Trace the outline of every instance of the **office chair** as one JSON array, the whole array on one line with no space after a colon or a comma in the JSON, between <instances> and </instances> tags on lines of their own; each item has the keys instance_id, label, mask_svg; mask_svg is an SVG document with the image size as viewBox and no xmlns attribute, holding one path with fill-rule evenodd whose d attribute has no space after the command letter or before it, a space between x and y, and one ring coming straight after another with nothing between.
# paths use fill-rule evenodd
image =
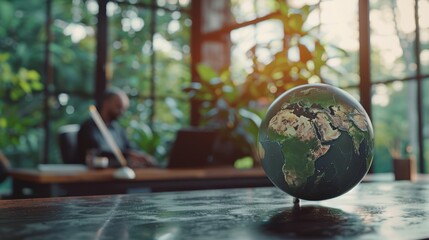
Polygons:
<instances>
[{"instance_id":1,"label":"office chair","mask_svg":"<svg viewBox=\"0 0 429 240\"><path fill-rule=\"evenodd\" d=\"M4 154L0 151L0 183L4 181L8 176L10 167L10 163L9 161Z\"/></svg>"},{"instance_id":2,"label":"office chair","mask_svg":"<svg viewBox=\"0 0 429 240\"><path fill-rule=\"evenodd\" d=\"M80 128L79 124L69 124L67 125L61 126L58 130L58 143L60 148L60 152L63 162L63 163L70 164L75 162L75 155L77 148L77 135Z\"/></svg>"}]
</instances>

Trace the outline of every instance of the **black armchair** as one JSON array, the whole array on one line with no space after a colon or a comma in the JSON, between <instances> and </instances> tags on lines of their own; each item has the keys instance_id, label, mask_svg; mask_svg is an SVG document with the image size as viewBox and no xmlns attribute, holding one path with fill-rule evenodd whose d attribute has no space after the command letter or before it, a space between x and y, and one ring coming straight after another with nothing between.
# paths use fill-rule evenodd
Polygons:
<instances>
[{"instance_id":1,"label":"black armchair","mask_svg":"<svg viewBox=\"0 0 429 240\"><path fill-rule=\"evenodd\" d=\"M77 135L80 128L80 124L68 124L70 125L65 125L60 127L58 130L58 142L63 163L70 164L75 162L76 153L77 147Z\"/></svg>"}]
</instances>

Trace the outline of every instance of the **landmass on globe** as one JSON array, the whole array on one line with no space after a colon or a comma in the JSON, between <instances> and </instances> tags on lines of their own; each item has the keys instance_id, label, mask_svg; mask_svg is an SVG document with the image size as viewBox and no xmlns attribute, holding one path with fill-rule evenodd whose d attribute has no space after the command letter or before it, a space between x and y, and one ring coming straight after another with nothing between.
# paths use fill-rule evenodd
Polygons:
<instances>
[{"instance_id":1,"label":"landmass on globe","mask_svg":"<svg viewBox=\"0 0 429 240\"><path fill-rule=\"evenodd\" d=\"M299 91L292 92L288 98L268 121L265 138L260 140L266 151L271 151L271 158L282 159L281 168L285 185L277 179L277 186L297 197L308 199L324 199L336 196L349 189L363 178L370 166L372 159L372 127L367 119L365 111L341 99L337 95L317 87L304 88ZM269 170L272 165L264 168Z\"/></svg>"}]
</instances>

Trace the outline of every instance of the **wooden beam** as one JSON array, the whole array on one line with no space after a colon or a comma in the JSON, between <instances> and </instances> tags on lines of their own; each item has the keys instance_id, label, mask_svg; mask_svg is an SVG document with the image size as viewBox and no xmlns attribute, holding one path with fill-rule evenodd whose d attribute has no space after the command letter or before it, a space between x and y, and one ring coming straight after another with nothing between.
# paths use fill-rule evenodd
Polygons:
<instances>
[{"instance_id":1,"label":"wooden beam","mask_svg":"<svg viewBox=\"0 0 429 240\"><path fill-rule=\"evenodd\" d=\"M96 44L97 42L96 51L96 64L94 84L94 96L97 106L101 103L102 97L107 85L106 69L107 59L107 44L108 40L107 39L108 35L107 34L108 22L106 10L107 2L109 0L98 0L99 10L97 17L98 20L97 25L97 31Z\"/></svg>"},{"instance_id":2,"label":"wooden beam","mask_svg":"<svg viewBox=\"0 0 429 240\"><path fill-rule=\"evenodd\" d=\"M46 0L46 19L45 28L46 34L45 49L44 56L45 54L44 69L44 123L43 121L44 129L44 139L43 156L42 163L49 163L49 154L51 142L51 133L50 114L49 101L51 94L51 88L53 81L53 77L51 59L50 47L52 40L52 31L51 27L52 23L52 0Z\"/></svg>"},{"instance_id":3,"label":"wooden beam","mask_svg":"<svg viewBox=\"0 0 429 240\"><path fill-rule=\"evenodd\" d=\"M369 13L370 9L369 4L369 0L359 0L359 39L360 47L359 52L360 60L359 58L360 76L360 101L362 105L368 114L370 118L372 118L371 109L371 67L370 69L371 62L370 55L371 51L370 42L370 30Z\"/></svg>"},{"instance_id":4,"label":"wooden beam","mask_svg":"<svg viewBox=\"0 0 429 240\"><path fill-rule=\"evenodd\" d=\"M201 26L202 18L201 14L202 8L201 1L191 1L191 18L192 20L190 46L191 44L191 81L198 81L197 65L201 62L202 57L201 53L202 41L201 37L202 25ZM200 103L195 100L191 100L191 109L190 124L197 127L200 121L200 116L199 111Z\"/></svg>"},{"instance_id":5,"label":"wooden beam","mask_svg":"<svg viewBox=\"0 0 429 240\"><path fill-rule=\"evenodd\" d=\"M418 150L419 172L424 174L425 170L424 147L424 139L423 132L424 126L423 121L424 123L423 116L423 108L422 97L423 99L422 90L422 82L423 78L422 74L420 56L421 49L420 48L420 35L419 14L418 0L415 0L415 23L416 27L415 44L416 67L417 95L416 93L417 109L417 126Z\"/></svg>"}]
</instances>

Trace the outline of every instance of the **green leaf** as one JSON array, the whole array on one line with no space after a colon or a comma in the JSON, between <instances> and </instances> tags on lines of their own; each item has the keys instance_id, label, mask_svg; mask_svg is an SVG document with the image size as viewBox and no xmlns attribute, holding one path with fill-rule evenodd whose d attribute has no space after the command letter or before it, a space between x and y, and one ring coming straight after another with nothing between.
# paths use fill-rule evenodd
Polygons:
<instances>
[{"instance_id":1,"label":"green leaf","mask_svg":"<svg viewBox=\"0 0 429 240\"><path fill-rule=\"evenodd\" d=\"M314 58L314 71L317 73L319 73L322 66L326 65L326 60L327 60L325 48L321 44L319 41L316 41L315 45Z\"/></svg>"},{"instance_id":2,"label":"green leaf","mask_svg":"<svg viewBox=\"0 0 429 240\"><path fill-rule=\"evenodd\" d=\"M287 5L286 2L281 0L277 0L276 3L277 7L282 15L287 16L289 12L290 7L289 9L288 3Z\"/></svg>"},{"instance_id":3,"label":"green leaf","mask_svg":"<svg viewBox=\"0 0 429 240\"><path fill-rule=\"evenodd\" d=\"M13 100L17 100L20 96L21 95L19 90L18 92L16 89L12 89L11 93L10 94L11 99Z\"/></svg>"},{"instance_id":4,"label":"green leaf","mask_svg":"<svg viewBox=\"0 0 429 240\"><path fill-rule=\"evenodd\" d=\"M289 33L292 34L300 34L304 31L302 31L302 27L304 22L302 16L299 14L291 14L289 17L289 22L288 20L287 24L289 27Z\"/></svg>"},{"instance_id":5,"label":"green leaf","mask_svg":"<svg viewBox=\"0 0 429 240\"><path fill-rule=\"evenodd\" d=\"M6 128L7 126L7 119L5 118L0 118L0 128Z\"/></svg>"},{"instance_id":6,"label":"green leaf","mask_svg":"<svg viewBox=\"0 0 429 240\"><path fill-rule=\"evenodd\" d=\"M225 86L222 86L223 97L225 98L227 102L231 103L236 101L238 96L238 92L237 89L232 87L228 85L223 85Z\"/></svg>"},{"instance_id":7,"label":"green leaf","mask_svg":"<svg viewBox=\"0 0 429 240\"><path fill-rule=\"evenodd\" d=\"M209 66L205 64L200 64L198 65L197 66L197 71L202 80L209 81L213 78L219 77L218 76L218 74Z\"/></svg>"},{"instance_id":8,"label":"green leaf","mask_svg":"<svg viewBox=\"0 0 429 240\"><path fill-rule=\"evenodd\" d=\"M300 10L300 11L302 14L303 19L306 19L308 16L310 12L310 7L309 5L305 5L301 7Z\"/></svg>"},{"instance_id":9,"label":"green leaf","mask_svg":"<svg viewBox=\"0 0 429 240\"><path fill-rule=\"evenodd\" d=\"M317 4L312 4L314 5L305 5L302 7L300 9L301 14L303 18L304 22L308 19L308 17L312 11L318 8Z\"/></svg>"},{"instance_id":10,"label":"green leaf","mask_svg":"<svg viewBox=\"0 0 429 240\"><path fill-rule=\"evenodd\" d=\"M31 80L32 81L38 81L40 78L40 76L38 72L34 70L29 70L27 73L27 79Z\"/></svg>"},{"instance_id":11,"label":"green leaf","mask_svg":"<svg viewBox=\"0 0 429 240\"><path fill-rule=\"evenodd\" d=\"M251 157L247 156L248 157L245 157L238 159L234 162L234 167L238 169L245 169L252 168L253 166L253 159Z\"/></svg>"},{"instance_id":12,"label":"green leaf","mask_svg":"<svg viewBox=\"0 0 429 240\"><path fill-rule=\"evenodd\" d=\"M9 64L3 64L1 65L2 69L1 67L0 71L1 69L0 80L4 82L12 82L14 77L14 73L13 73Z\"/></svg>"},{"instance_id":13,"label":"green leaf","mask_svg":"<svg viewBox=\"0 0 429 240\"><path fill-rule=\"evenodd\" d=\"M325 53L326 55L326 51L324 47L320 42L321 41L316 41L315 44L315 58L319 59L323 59L326 58Z\"/></svg>"},{"instance_id":14,"label":"green leaf","mask_svg":"<svg viewBox=\"0 0 429 240\"><path fill-rule=\"evenodd\" d=\"M10 54L8 53L0 53L0 62L5 62L10 58Z\"/></svg>"},{"instance_id":15,"label":"green leaf","mask_svg":"<svg viewBox=\"0 0 429 240\"><path fill-rule=\"evenodd\" d=\"M42 90L44 85L40 82L32 82L31 85L32 89L38 91L38 90Z\"/></svg>"}]
</instances>

